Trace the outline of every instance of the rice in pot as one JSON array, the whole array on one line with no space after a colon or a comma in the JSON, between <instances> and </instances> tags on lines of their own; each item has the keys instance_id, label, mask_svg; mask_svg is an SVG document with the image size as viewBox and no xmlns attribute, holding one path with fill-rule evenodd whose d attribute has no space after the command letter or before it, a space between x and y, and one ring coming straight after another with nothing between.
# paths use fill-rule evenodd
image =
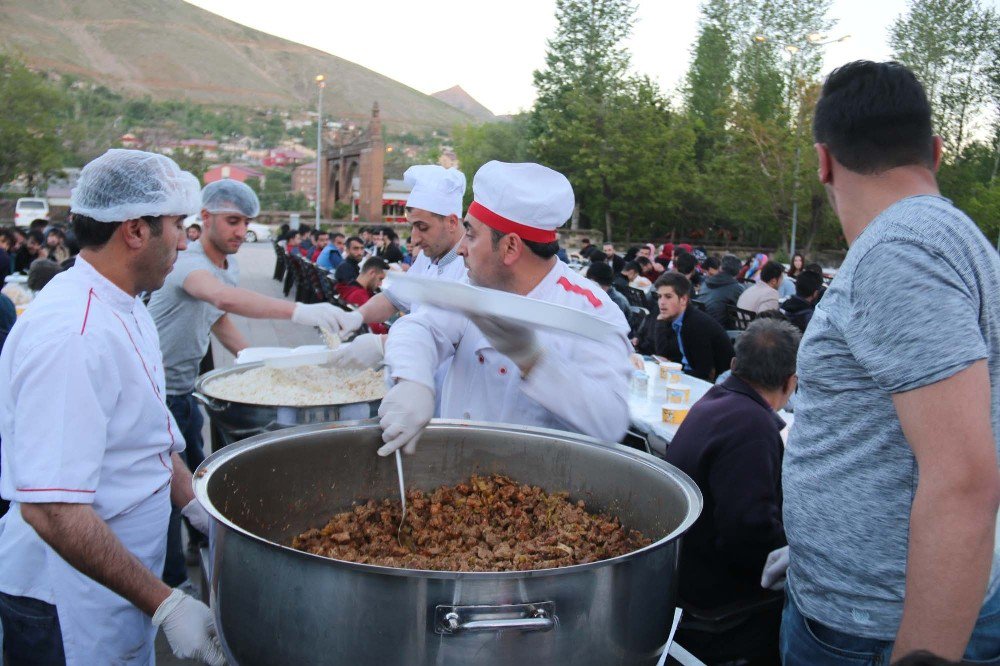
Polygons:
<instances>
[{"instance_id":1,"label":"rice in pot","mask_svg":"<svg viewBox=\"0 0 1000 666\"><path fill-rule=\"evenodd\" d=\"M381 399L387 391L381 371L368 370L358 371L342 370L324 366L304 366L293 368L277 368L262 366L239 373L223 376L206 383L202 390L210 396L225 401L264 405L298 407L355 403Z\"/></svg>"}]
</instances>

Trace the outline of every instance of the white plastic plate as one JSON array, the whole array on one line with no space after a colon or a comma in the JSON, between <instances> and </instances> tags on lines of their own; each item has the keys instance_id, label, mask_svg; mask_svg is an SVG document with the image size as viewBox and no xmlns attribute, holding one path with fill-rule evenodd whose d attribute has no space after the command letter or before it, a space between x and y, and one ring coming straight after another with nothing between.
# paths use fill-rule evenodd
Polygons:
<instances>
[{"instance_id":1,"label":"white plastic plate","mask_svg":"<svg viewBox=\"0 0 1000 666\"><path fill-rule=\"evenodd\" d=\"M543 327L553 330L575 334L599 341L620 336L620 331L612 324L582 311L506 292L474 286L468 284L406 275L402 274L393 274L393 292L405 300L459 312L464 314L500 317L525 325Z\"/></svg>"}]
</instances>

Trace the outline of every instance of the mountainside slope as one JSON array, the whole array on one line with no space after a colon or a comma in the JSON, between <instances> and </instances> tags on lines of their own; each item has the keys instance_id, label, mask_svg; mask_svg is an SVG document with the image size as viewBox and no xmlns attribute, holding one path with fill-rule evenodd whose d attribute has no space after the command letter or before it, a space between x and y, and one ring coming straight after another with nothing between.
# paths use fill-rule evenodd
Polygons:
<instances>
[{"instance_id":1,"label":"mountainside slope","mask_svg":"<svg viewBox=\"0 0 1000 666\"><path fill-rule=\"evenodd\" d=\"M184 99L203 104L278 107L313 107L316 99L315 74L324 73L328 81L324 96L324 113L365 122L375 101L379 103L383 122L391 127L415 129L446 128L473 120L473 116L350 61L237 24L180 0L5 0L0 3L0 48L16 54L32 67L83 77L130 95L148 95L157 99Z\"/></svg>"},{"instance_id":2,"label":"mountainside slope","mask_svg":"<svg viewBox=\"0 0 1000 666\"><path fill-rule=\"evenodd\" d=\"M444 102L451 106L468 114L480 121L488 122L497 120L497 116L470 95L461 87L461 86L457 85L445 90L433 93L431 96Z\"/></svg>"}]
</instances>

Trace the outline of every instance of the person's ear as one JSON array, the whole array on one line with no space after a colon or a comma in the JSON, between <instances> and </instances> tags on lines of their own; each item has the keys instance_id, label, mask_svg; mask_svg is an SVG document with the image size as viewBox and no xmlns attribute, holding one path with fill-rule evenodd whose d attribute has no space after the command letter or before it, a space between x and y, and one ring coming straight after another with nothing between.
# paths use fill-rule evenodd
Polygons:
<instances>
[{"instance_id":1,"label":"person's ear","mask_svg":"<svg viewBox=\"0 0 1000 666\"><path fill-rule=\"evenodd\" d=\"M832 157L826 145L821 143L815 143L814 147L816 151L818 160L818 177L820 182L825 185L832 184L833 177L832 166Z\"/></svg>"},{"instance_id":2,"label":"person's ear","mask_svg":"<svg viewBox=\"0 0 1000 666\"><path fill-rule=\"evenodd\" d=\"M123 222L119 228L123 241L129 249L137 250L142 248L149 233L149 227L140 219L131 219Z\"/></svg>"},{"instance_id":3,"label":"person's ear","mask_svg":"<svg viewBox=\"0 0 1000 666\"><path fill-rule=\"evenodd\" d=\"M938 171L941 161L943 153L943 140L941 136L936 135L932 137L932 150L933 170L935 173Z\"/></svg>"},{"instance_id":4,"label":"person's ear","mask_svg":"<svg viewBox=\"0 0 1000 666\"><path fill-rule=\"evenodd\" d=\"M515 234L511 233L501 237L498 247L502 260L505 266L512 266L526 249L523 240Z\"/></svg>"}]
</instances>

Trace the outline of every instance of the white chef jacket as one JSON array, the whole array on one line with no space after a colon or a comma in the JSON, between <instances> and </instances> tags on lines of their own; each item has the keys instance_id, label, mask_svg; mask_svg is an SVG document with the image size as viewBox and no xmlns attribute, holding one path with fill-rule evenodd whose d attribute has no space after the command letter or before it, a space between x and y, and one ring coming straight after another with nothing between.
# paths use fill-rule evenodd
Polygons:
<instances>
[{"instance_id":1,"label":"white chef jacket","mask_svg":"<svg viewBox=\"0 0 1000 666\"><path fill-rule=\"evenodd\" d=\"M424 252L420 252L407 272L409 276L425 277L457 282L466 281L467 271L463 258L457 254L458 244L436 262L432 262ZM413 308L411 302L394 293L391 281L382 292L399 311L410 312Z\"/></svg>"},{"instance_id":2,"label":"white chef jacket","mask_svg":"<svg viewBox=\"0 0 1000 666\"><path fill-rule=\"evenodd\" d=\"M627 337L629 329L622 312L607 295L605 291L573 271L564 262L556 261L552 269L526 297L533 298L580 310L614 324L619 333L612 339L599 342L575 335L540 329L534 331L544 352L525 380L514 362L494 349L486 337L463 315L431 307L423 307L394 323L388 338L385 359L394 380L413 380L432 388L434 371L444 360L454 358L442 388L440 413L443 417L544 427L581 433L606 442L618 442L626 432L629 420L627 398L630 347Z\"/></svg>"},{"instance_id":3,"label":"white chef jacket","mask_svg":"<svg viewBox=\"0 0 1000 666\"><path fill-rule=\"evenodd\" d=\"M13 327L0 356L0 494L13 503L0 523L0 590L8 594L35 598L56 605L68 665L154 663L154 629L149 618L126 600L72 568L21 518L20 502L89 503L128 549L159 578L162 573L170 505L171 453L184 449L184 441L164 401L164 374L156 328L140 299L127 295L79 256L74 267L52 279Z\"/></svg>"}]
</instances>

